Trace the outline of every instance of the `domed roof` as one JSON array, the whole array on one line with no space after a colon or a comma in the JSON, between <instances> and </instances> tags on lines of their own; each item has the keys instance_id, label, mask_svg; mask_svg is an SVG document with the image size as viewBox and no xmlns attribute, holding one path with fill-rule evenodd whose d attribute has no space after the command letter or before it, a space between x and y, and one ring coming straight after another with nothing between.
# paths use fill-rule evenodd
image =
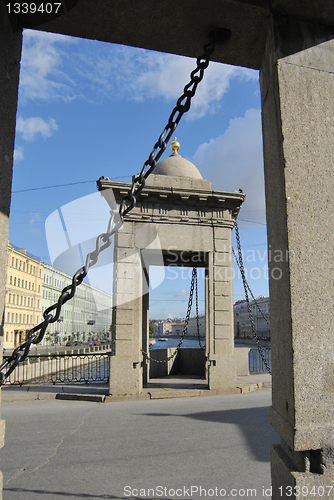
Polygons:
<instances>
[{"instance_id":1,"label":"domed roof","mask_svg":"<svg viewBox=\"0 0 334 500\"><path fill-rule=\"evenodd\" d=\"M177 152L180 146L175 137L173 142L171 144L171 149L173 150L173 154L169 156L169 157L158 162L153 172L156 175L161 175L179 177L183 177L195 179L204 179L195 165L189 161L181 157Z\"/></svg>"}]
</instances>

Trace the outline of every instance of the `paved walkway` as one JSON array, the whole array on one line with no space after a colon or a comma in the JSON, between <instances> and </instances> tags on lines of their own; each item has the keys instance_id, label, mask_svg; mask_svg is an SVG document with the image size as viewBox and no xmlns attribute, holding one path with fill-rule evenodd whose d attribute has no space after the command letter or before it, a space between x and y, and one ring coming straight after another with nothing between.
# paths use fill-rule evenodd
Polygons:
<instances>
[{"instance_id":1,"label":"paved walkway","mask_svg":"<svg viewBox=\"0 0 334 500\"><path fill-rule=\"evenodd\" d=\"M6 421L5 447L0 451L1 467L4 474L4 500L115 499L138 498L216 500L223 498L245 498L270 499L270 485L269 446L280 439L268 423L268 409L271 403L271 390L266 388L251 392L201 397L186 397L114 402L110 404L84 401L44 400L10 402L2 404L2 416ZM10 393L4 388L3 395Z\"/></svg>"}]
</instances>

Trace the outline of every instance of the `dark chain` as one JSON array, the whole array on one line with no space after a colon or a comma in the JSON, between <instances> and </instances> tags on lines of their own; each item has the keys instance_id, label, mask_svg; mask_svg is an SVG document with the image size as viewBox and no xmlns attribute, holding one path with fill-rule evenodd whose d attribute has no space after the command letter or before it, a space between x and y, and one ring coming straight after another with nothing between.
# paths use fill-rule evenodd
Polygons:
<instances>
[{"instance_id":1,"label":"dark chain","mask_svg":"<svg viewBox=\"0 0 334 500\"><path fill-rule=\"evenodd\" d=\"M177 346L172 354L163 360L157 360L151 357L148 352L141 350L142 353L145 359L158 364L163 364L174 358L177 354L180 349L187 332L191 309L192 307L193 294L195 285L195 280L197 284L197 269L198 268L194 267L192 273L191 285L190 290L188 305L186 317L181 337Z\"/></svg>"},{"instance_id":2,"label":"dark chain","mask_svg":"<svg viewBox=\"0 0 334 500\"><path fill-rule=\"evenodd\" d=\"M253 336L256 342L258 350L262 359L263 363L270 374L271 374L271 370L268 364L264 355L263 350L259 338L257 334L253 316L252 313L248 294L248 290L244 267L243 262L241 247L239 231L237 223L235 222L235 226L236 237L238 252L238 259L236 259L239 268L241 273L247 305Z\"/></svg>"},{"instance_id":3,"label":"dark chain","mask_svg":"<svg viewBox=\"0 0 334 500\"><path fill-rule=\"evenodd\" d=\"M217 42L224 42L230 37L231 33L228 29L218 28L211 31L208 36L209 42L203 46L204 54L197 58L197 67L190 73L190 82L184 87L184 91L177 101L176 105L170 114L167 125L165 126L148 158L145 162L140 173L134 176L131 189L128 194L122 198L120 208L120 215L122 219L135 205L137 197L145 186L146 179L154 170L158 161L166 149L167 145L184 113L189 111L192 99L196 92L198 84L202 81L205 69L208 67L211 55L214 51Z\"/></svg>"},{"instance_id":4,"label":"dark chain","mask_svg":"<svg viewBox=\"0 0 334 500\"><path fill-rule=\"evenodd\" d=\"M108 224L107 232L99 235L96 240L96 247L94 251L87 254L84 268L80 268L74 275L72 279L72 283L63 289L57 302L45 310L43 314L44 320L38 325L34 327L28 332L26 341L16 348L12 353L0 366L0 385L4 384L6 378L10 375L20 362L25 361L28 355L31 345L40 343L44 336L46 330L49 324L56 322L59 318L61 311L62 305L74 297L77 288L86 276L90 267L97 262L100 252L110 246L113 234L122 226L123 220L114 221L117 212L112 211ZM4 374L2 370L9 367ZM51 313L55 310L54 314Z\"/></svg>"},{"instance_id":5,"label":"dark chain","mask_svg":"<svg viewBox=\"0 0 334 500\"><path fill-rule=\"evenodd\" d=\"M189 110L192 98L195 94L198 85L203 78L205 69L208 67L210 58L214 50L217 41L224 41L228 39L231 31L220 28L211 31L209 35L209 42L203 46L204 54L197 59L197 68L191 72L190 81L184 88L184 92L177 102L170 116L167 124L155 145L149 157L144 164L140 173L134 177L130 191L121 199L117 222L115 221L116 211L111 213L106 233L102 233L97 237L95 250L87 255L84 267L80 268L73 276L72 283L63 289L57 302L45 310L43 315L44 319L41 323L30 330L27 335L27 340L15 349L12 353L0 366L0 386L4 384L5 380L21 362L27 358L31 345L40 343L44 336L48 325L58 320L60 315L62 305L75 296L77 286L81 284L89 269L97 262L100 252L110 246L113 236L123 224L124 218L135 206L138 194L144 189L146 180L155 168L157 162L165 150L170 139L184 113ZM54 309L55 313L51 314ZM7 370L4 374L3 370Z\"/></svg>"}]
</instances>

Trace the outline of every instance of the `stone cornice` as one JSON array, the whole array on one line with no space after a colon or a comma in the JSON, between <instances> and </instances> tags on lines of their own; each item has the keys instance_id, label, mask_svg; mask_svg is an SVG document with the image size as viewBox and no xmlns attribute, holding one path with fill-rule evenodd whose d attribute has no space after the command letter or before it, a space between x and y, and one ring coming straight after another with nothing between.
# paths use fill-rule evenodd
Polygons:
<instances>
[{"instance_id":1,"label":"stone cornice","mask_svg":"<svg viewBox=\"0 0 334 500\"><path fill-rule=\"evenodd\" d=\"M138 197L134 208L127 216L127 221L133 221L169 223L204 224L204 225L221 224L233 227L234 223L245 197L245 193L201 189L164 187L150 185L145 187ZM106 179L100 179L97 183L99 190L103 197L103 191L112 188L117 203L119 203L123 196L127 195L131 187L130 183L117 182Z\"/></svg>"}]
</instances>

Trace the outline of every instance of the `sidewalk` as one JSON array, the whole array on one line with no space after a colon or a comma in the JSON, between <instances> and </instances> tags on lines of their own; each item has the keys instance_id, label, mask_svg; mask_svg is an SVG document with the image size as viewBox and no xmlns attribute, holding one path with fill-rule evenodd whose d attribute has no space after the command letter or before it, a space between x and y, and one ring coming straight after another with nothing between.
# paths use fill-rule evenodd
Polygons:
<instances>
[{"instance_id":1,"label":"sidewalk","mask_svg":"<svg viewBox=\"0 0 334 500\"><path fill-rule=\"evenodd\" d=\"M4 476L3 500L84 500L119 499L204 500L221 500L225 498L252 498L258 500L271 499L269 452L270 445L280 440L269 424L268 408L272 401L270 388L242 394L115 402L111 404L102 404L94 402L49 400L6 403L2 405L2 417L6 422L5 446L0 451L1 466Z\"/></svg>"},{"instance_id":2,"label":"sidewalk","mask_svg":"<svg viewBox=\"0 0 334 500\"><path fill-rule=\"evenodd\" d=\"M234 394L250 392L259 389L271 387L271 375L267 374L260 374L237 377L237 385L235 390L223 391L208 391L206 381L195 377L184 376L166 377L151 380L143 390L141 394L125 396L108 396L108 385L103 383L87 384L48 384L40 385L34 384L19 386L3 386L1 398L3 402L60 399L103 402L110 402L136 400L176 398L203 396L210 396L235 393Z\"/></svg>"}]
</instances>

